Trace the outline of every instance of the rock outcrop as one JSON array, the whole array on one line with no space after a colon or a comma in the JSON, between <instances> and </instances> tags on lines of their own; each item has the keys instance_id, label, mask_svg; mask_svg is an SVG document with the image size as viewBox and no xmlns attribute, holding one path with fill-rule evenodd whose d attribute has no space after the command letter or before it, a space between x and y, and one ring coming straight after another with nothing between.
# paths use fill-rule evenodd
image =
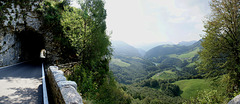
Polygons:
<instances>
[{"instance_id":1,"label":"rock outcrop","mask_svg":"<svg viewBox=\"0 0 240 104\"><path fill-rule=\"evenodd\" d=\"M1 17L0 18L0 66L4 66L14 64L21 61L28 61L33 57L31 53L25 51L30 51L31 49L32 48L28 49L26 48L32 47L37 50L37 48L35 48L34 44L40 44L38 43L28 43L24 42L27 44L32 44L27 47L23 45L23 41L27 41L19 38L26 38L32 34L31 38L37 38L34 40L41 40L43 44L41 44L41 47L37 46L35 47L44 48L47 50L47 58L49 63L51 64L56 63L57 60L59 60L61 52L59 47L60 47L57 43L53 42L54 34L46 30L42 29L43 25L43 21L41 13L38 12L37 9L42 2L40 1L42 0L23 0L25 1L17 0L8 0L7 2L3 1L0 1L0 13ZM24 33L30 33L30 35L24 35ZM37 35L39 36L32 36L34 35L38 34ZM30 54L30 55L26 55L26 54ZM40 37L41 39L38 38ZM30 40L32 39L27 39ZM40 51L39 54L40 56Z\"/></svg>"}]
</instances>

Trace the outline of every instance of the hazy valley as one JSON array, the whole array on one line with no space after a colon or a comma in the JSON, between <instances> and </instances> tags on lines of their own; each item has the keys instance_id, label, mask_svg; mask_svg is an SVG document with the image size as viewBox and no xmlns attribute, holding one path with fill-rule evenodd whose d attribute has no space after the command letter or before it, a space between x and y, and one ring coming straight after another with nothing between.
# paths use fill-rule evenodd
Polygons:
<instances>
[{"instance_id":1,"label":"hazy valley","mask_svg":"<svg viewBox=\"0 0 240 104\"><path fill-rule=\"evenodd\" d=\"M110 70L112 70L116 80L121 83L125 90L128 94L132 95L135 100L138 99L143 100L152 95L148 95L135 97L135 93L146 93L145 91L141 92L143 89L151 91L152 90L156 90L164 94L163 95L155 96L154 95L153 99L157 99L162 96L166 96L166 99L180 99L179 102L181 102L191 97L195 97L197 95L197 91L203 90L204 89L208 89L209 82L204 79L198 72L195 68L196 68L195 64L199 57L198 52L202 48L200 44L202 41L181 42L180 44L170 44L172 45L167 44L156 46L145 52L138 49L128 44L121 41L113 41L112 44L114 50L112 59L110 63ZM197 86L195 88L192 86ZM193 83L195 84L188 84ZM205 86L207 87L200 87Z\"/></svg>"}]
</instances>

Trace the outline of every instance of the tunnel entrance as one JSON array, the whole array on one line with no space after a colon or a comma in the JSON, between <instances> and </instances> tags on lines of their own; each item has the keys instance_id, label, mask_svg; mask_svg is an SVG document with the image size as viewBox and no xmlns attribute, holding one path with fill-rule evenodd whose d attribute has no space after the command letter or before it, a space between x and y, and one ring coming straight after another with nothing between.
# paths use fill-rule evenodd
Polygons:
<instances>
[{"instance_id":1,"label":"tunnel entrance","mask_svg":"<svg viewBox=\"0 0 240 104\"><path fill-rule=\"evenodd\" d=\"M21 53L19 59L20 57L20 61L40 61L40 54L41 50L45 48L44 39L44 38L41 34L31 31L25 31L27 30L23 31L16 35L20 38L19 39L21 46Z\"/></svg>"}]
</instances>

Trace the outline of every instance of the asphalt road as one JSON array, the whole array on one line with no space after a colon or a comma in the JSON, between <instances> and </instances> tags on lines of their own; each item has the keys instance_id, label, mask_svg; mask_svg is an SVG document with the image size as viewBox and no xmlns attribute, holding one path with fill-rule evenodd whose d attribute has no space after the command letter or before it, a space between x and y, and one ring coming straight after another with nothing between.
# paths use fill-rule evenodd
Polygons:
<instances>
[{"instance_id":1,"label":"asphalt road","mask_svg":"<svg viewBox=\"0 0 240 104\"><path fill-rule=\"evenodd\" d=\"M4 68L1 68L0 66L0 104L25 104L42 104L42 80L41 63L31 62L26 62L21 64L20 64Z\"/></svg>"}]
</instances>

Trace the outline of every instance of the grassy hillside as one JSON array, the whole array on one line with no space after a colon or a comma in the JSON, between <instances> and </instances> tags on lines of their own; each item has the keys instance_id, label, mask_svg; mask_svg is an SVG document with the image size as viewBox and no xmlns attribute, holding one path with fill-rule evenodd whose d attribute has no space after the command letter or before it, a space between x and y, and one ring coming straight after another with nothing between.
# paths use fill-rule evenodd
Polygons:
<instances>
[{"instance_id":1,"label":"grassy hillside","mask_svg":"<svg viewBox=\"0 0 240 104\"><path fill-rule=\"evenodd\" d=\"M185 53L177 55L178 54L171 54L167 56L174 58L178 58L182 60L182 61L185 60L189 61L190 62L192 58L196 55L197 55L200 50L200 47L198 47L194 49Z\"/></svg>"},{"instance_id":2,"label":"grassy hillside","mask_svg":"<svg viewBox=\"0 0 240 104\"><path fill-rule=\"evenodd\" d=\"M183 53L188 50L188 47L184 46L176 45L161 45L156 47L155 47L146 52L145 56L143 57L148 58L150 58L157 57L155 58L171 54L179 54Z\"/></svg>"},{"instance_id":3,"label":"grassy hillside","mask_svg":"<svg viewBox=\"0 0 240 104\"><path fill-rule=\"evenodd\" d=\"M148 51L146 53L144 57L150 59L156 57L154 58L158 58L164 56L168 56L180 58L182 59L194 57L194 56L201 47L200 43L202 42L200 41L197 42L189 46L177 45L160 45L151 49Z\"/></svg>"},{"instance_id":4,"label":"grassy hillside","mask_svg":"<svg viewBox=\"0 0 240 104\"><path fill-rule=\"evenodd\" d=\"M182 80L174 82L174 84L178 85L183 92L181 95L183 98L190 99L192 97L196 97L198 91L206 89L211 89L210 82L209 80L201 79L191 79L189 80Z\"/></svg>"},{"instance_id":5,"label":"grassy hillside","mask_svg":"<svg viewBox=\"0 0 240 104\"><path fill-rule=\"evenodd\" d=\"M129 67L131 65L128 63L124 62L121 60L116 58L112 58L111 61L110 65L111 64L112 64L122 67Z\"/></svg>"},{"instance_id":6,"label":"grassy hillside","mask_svg":"<svg viewBox=\"0 0 240 104\"><path fill-rule=\"evenodd\" d=\"M137 81L144 79L150 72L158 70L158 68L153 63L146 60L142 58L138 57L127 57L120 56L116 57L113 57L110 63L110 71L111 69L115 77L118 82L126 84L130 84Z\"/></svg>"},{"instance_id":7,"label":"grassy hillside","mask_svg":"<svg viewBox=\"0 0 240 104\"><path fill-rule=\"evenodd\" d=\"M162 80L166 79L177 78L177 76L176 72L171 71L173 70L168 70L166 71L165 71L158 73L151 78L154 79L162 79Z\"/></svg>"}]
</instances>

